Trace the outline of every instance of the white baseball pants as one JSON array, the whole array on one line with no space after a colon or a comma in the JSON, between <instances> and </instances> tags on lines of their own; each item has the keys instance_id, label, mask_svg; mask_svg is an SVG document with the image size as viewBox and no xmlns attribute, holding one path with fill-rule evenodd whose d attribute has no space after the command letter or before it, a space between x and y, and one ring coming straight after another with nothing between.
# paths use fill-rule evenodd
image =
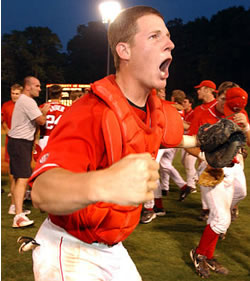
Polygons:
<instances>
[{"instance_id":1,"label":"white baseball pants","mask_svg":"<svg viewBox=\"0 0 250 281\"><path fill-rule=\"evenodd\" d=\"M231 222L231 208L237 203L244 198L246 187L246 182L243 170L241 164L236 164L230 168L229 167L223 168L224 172L224 180L220 183L214 187L203 187L201 190L205 198L208 205L209 211L210 209L209 216L207 222L215 233L219 234L222 233L226 233L227 230Z\"/></svg>"},{"instance_id":2,"label":"white baseball pants","mask_svg":"<svg viewBox=\"0 0 250 281\"><path fill-rule=\"evenodd\" d=\"M172 164L174 157L177 151L177 149L175 148L167 148L169 149L165 149L160 161L160 166L161 184L161 188L167 190L169 190L169 176L179 188L180 188L187 184L186 183L181 176L177 170Z\"/></svg>"},{"instance_id":3,"label":"white baseball pants","mask_svg":"<svg viewBox=\"0 0 250 281\"><path fill-rule=\"evenodd\" d=\"M182 163L184 167L185 168L187 185L193 188L196 188L196 182L198 178L197 176L197 172L195 166L197 159L198 158L190 154L184 149L182 149Z\"/></svg>"},{"instance_id":4,"label":"white baseball pants","mask_svg":"<svg viewBox=\"0 0 250 281\"><path fill-rule=\"evenodd\" d=\"M98 281L141 281L141 278L133 262L121 242L114 246L110 247L106 245L99 243L88 244L83 242L69 234L63 229L55 225L48 219L46 219L39 229L35 239L41 245L33 250L33 268L35 281Z\"/></svg>"}]
</instances>

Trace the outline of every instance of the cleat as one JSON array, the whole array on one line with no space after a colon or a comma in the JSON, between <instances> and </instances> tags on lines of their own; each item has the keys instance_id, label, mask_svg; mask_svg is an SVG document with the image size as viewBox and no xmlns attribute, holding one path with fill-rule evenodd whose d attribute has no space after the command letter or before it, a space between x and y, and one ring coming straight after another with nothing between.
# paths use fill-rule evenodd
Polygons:
<instances>
[{"instance_id":1,"label":"cleat","mask_svg":"<svg viewBox=\"0 0 250 281\"><path fill-rule=\"evenodd\" d=\"M166 210L165 212L164 208L157 208L155 205L153 209L157 217L158 216L165 216L166 214Z\"/></svg>"},{"instance_id":2,"label":"cleat","mask_svg":"<svg viewBox=\"0 0 250 281\"><path fill-rule=\"evenodd\" d=\"M156 218L156 214L153 210L149 210L145 209L142 211L141 220L140 218L140 223L145 224L149 223L154 219Z\"/></svg>"},{"instance_id":3,"label":"cleat","mask_svg":"<svg viewBox=\"0 0 250 281\"><path fill-rule=\"evenodd\" d=\"M226 236L226 233L220 233L219 236L220 241L221 240L225 240Z\"/></svg>"},{"instance_id":4,"label":"cleat","mask_svg":"<svg viewBox=\"0 0 250 281\"><path fill-rule=\"evenodd\" d=\"M168 196L169 192L169 190L164 190L164 189L160 192L162 192L162 196Z\"/></svg>"},{"instance_id":5,"label":"cleat","mask_svg":"<svg viewBox=\"0 0 250 281\"><path fill-rule=\"evenodd\" d=\"M35 249L38 245L39 246L41 245L35 241L37 240L32 239L34 238L24 236L20 236L17 241L17 243L22 243L20 247L19 248L19 253L21 253L31 250Z\"/></svg>"},{"instance_id":6,"label":"cleat","mask_svg":"<svg viewBox=\"0 0 250 281\"><path fill-rule=\"evenodd\" d=\"M210 274L209 268L207 263L206 260L207 260L206 256L201 255L196 253L195 249L192 249L190 252L190 256L193 262L197 273L200 277L204 278L208 278Z\"/></svg>"},{"instance_id":7,"label":"cleat","mask_svg":"<svg viewBox=\"0 0 250 281\"><path fill-rule=\"evenodd\" d=\"M184 201L187 196L195 189L187 185L186 185L181 188L180 193L179 201Z\"/></svg>"},{"instance_id":8,"label":"cleat","mask_svg":"<svg viewBox=\"0 0 250 281\"><path fill-rule=\"evenodd\" d=\"M207 259L206 261L208 266L211 270L216 272L217 273L221 274L226 275L229 273L229 270L223 266L214 258L210 259Z\"/></svg>"},{"instance_id":9,"label":"cleat","mask_svg":"<svg viewBox=\"0 0 250 281\"><path fill-rule=\"evenodd\" d=\"M15 215L15 218L14 216L12 227L15 228L25 227L30 226L34 224L34 221L29 219L24 213L20 213L22 214Z\"/></svg>"},{"instance_id":10,"label":"cleat","mask_svg":"<svg viewBox=\"0 0 250 281\"><path fill-rule=\"evenodd\" d=\"M209 213L209 209L202 209L200 214L198 218L199 221L206 221L208 219Z\"/></svg>"}]
</instances>

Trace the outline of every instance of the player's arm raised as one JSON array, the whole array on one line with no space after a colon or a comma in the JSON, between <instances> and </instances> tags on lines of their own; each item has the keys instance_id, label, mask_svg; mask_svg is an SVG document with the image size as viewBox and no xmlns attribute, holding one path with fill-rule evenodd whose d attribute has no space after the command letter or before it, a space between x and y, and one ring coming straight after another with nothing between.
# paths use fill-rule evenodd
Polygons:
<instances>
[{"instance_id":1,"label":"player's arm raised","mask_svg":"<svg viewBox=\"0 0 250 281\"><path fill-rule=\"evenodd\" d=\"M71 213L88 205L99 201L119 204L122 205L136 205L149 200L153 199L153 191L157 186L156 182L159 177L158 169L160 165L152 159L151 155L147 153L142 154L132 154L125 157L108 168L101 170L82 173L74 173L61 168L55 168L47 171L38 176L33 183L32 192L32 199L34 207L40 208L42 210L52 214L62 215Z\"/></svg>"}]
</instances>

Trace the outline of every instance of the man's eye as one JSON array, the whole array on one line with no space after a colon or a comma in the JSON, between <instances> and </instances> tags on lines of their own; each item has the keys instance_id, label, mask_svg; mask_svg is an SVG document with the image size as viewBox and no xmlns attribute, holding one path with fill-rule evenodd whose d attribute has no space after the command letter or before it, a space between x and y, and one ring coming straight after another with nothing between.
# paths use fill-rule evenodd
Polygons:
<instances>
[{"instance_id":1,"label":"man's eye","mask_svg":"<svg viewBox=\"0 0 250 281\"><path fill-rule=\"evenodd\" d=\"M154 34L150 36L150 39L156 39L158 36L158 34Z\"/></svg>"}]
</instances>

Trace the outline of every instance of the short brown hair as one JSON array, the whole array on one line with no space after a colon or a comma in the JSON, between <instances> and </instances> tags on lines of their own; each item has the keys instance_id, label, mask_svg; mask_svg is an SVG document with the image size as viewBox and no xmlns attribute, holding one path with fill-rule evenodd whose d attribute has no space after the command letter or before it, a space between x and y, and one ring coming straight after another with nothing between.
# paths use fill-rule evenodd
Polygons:
<instances>
[{"instance_id":1,"label":"short brown hair","mask_svg":"<svg viewBox=\"0 0 250 281\"><path fill-rule=\"evenodd\" d=\"M174 98L174 101L180 104L182 104L186 96L185 92L181 90L177 89L175 90L173 90L171 96L172 97Z\"/></svg>"},{"instance_id":2,"label":"short brown hair","mask_svg":"<svg viewBox=\"0 0 250 281\"><path fill-rule=\"evenodd\" d=\"M23 82L23 86L25 89L25 86L31 84L32 83L31 80L33 79L37 79L38 80L36 77L32 76L29 76L25 77Z\"/></svg>"},{"instance_id":3,"label":"short brown hair","mask_svg":"<svg viewBox=\"0 0 250 281\"><path fill-rule=\"evenodd\" d=\"M13 84L11 87L11 91L13 91L17 89L21 91L23 90L23 87L19 84L15 83L17 84Z\"/></svg>"},{"instance_id":4,"label":"short brown hair","mask_svg":"<svg viewBox=\"0 0 250 281\"><path fill-rule=\"evenodd\" d=\"M59 99L61 96L62 91L62 87L58 85L54 85L50 87L49 90L49 99Z\"/></svg>"},{"instance_id":5,"label":"short brown hair","mask_svg":"<svg viewBox=\"0 0 250 281\"><path fill-rule=\"evenodd\" d=\"M219 96L224 93L227 91L225 90L231 89L229 88L240 87L239 85L231 81L225 81L223 82L219 85L218 90L217 96Z\"/></svg>"},{"instance_id":6,"label":"short brown hair","mask_svg":"<svg viewBox=\"0 0 250 281\"><path fill-rule=\"evenodd\" d=\"M164 20L163 16L155 9L151 7L145 6L135 6L130 8L123 10L109 26L108 33L108 39L111 50L114 57L114 62L116 70L119 70L120 63L120 59L116 51L116 47L119 42L127 42L132 43L134 37L138 30L136 22L139 18L146 15L153 14L158 16Z\"/></svg>"}]
</instances>

